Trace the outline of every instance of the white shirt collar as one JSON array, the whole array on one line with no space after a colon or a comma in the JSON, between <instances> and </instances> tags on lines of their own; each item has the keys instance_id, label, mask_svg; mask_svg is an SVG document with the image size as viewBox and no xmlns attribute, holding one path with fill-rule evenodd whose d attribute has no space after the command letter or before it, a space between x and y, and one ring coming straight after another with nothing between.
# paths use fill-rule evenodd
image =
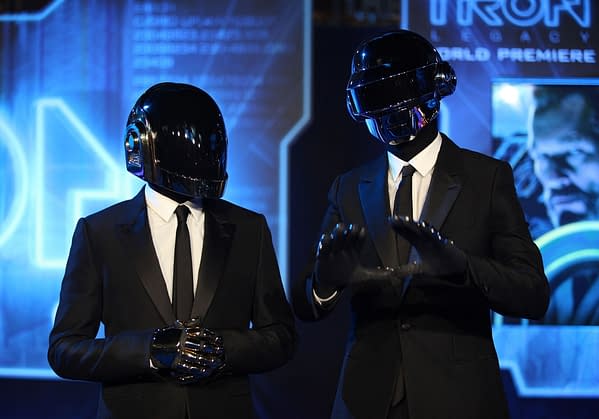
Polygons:
<instances>
[{"instance_id":1,"label":"white shirt collar","mask_svg":"<svg viewBox=\"0 0 599 419\"><path fill-rule=\"evenodd\" d=\"M393 179L396 180L400 174L402 168L408 164L412 165L421 176L425 176L434 168L441 146L442 138L439 132L437 136L428 146L415 156L408 162L405 161L399 158L390 152L387 152L389 168Z\"/></svg>"},{"instance_id":2,"label":"white shirt collar","mask_svg":"<svg viewBox=\"0 0 599 419\"><path fill-rule=\"evenodd\" d=\"M168 222L173 215L174 217L174 212L179 203L166 196L159 193L147 185L144 189L145 195L146 205L152 209L164 222ZM200 221L202 212L201 200L197 199L184 202L183 205L186 205L190 210L190 214L196 221Z\"/></svg>"}]
</instances>

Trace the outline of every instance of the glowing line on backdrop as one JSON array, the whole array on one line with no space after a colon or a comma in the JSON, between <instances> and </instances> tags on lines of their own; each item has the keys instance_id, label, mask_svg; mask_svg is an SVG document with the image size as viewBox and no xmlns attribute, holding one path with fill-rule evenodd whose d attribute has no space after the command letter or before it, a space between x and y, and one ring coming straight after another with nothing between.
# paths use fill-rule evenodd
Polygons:
<instances>
[{"instance_id":1,"label":"glowing line on backdrop","mask_svg":"<svg viewBox=\"0 0 599 419\"><path fill-rule=\"evenodd\" d=\"M591 231L595 231L599 232L599 221L582 221L565 225L550 231L538 238L535 242L540 249L545 247L566 236L579 233L586 233Z\"/></svg>"},{"instance_id":2,"label":"glowing line on backdrop","mask_svg":"<svg viewBox=\"0 0 599 419\"><path fill-rule=\"evenodd\" d=\"M400 26L401 29L409 29L408 23L409 21L409 0L401 0L400 13L401 13Z\"/></svg>"},{"instance_id":3,"label":"glowing line on backdrop","mask_svg":"<svg viewBox=\"0 0 599 419\"><path fill-rule=\"evenodd\" d=\"M280 144L279 153L279 213L278 246L277 245L279 264L284 286L289 296L289 289L290 281L288 269L289 256L288 252L289 192L289 149L292 143L296 140L299 133L308 123L311 118L311 105L312 77L311 78L312 66L311 57L312 37L311 20L312 0L305 0L304 4L303 49L304 62L303 75L303 101L302 114L300 118L292 127L283 138Z\"/></svg>"},{"instance_id":4,"label":"glowing line on backdrop","mask_svg":"<svg viewBox=\"0 0 599 419\"><path fill-rule=\"evenodd\" d=\"M590 245L591 238L595 235L599 234L599 221L589 220L591 221L582 221L558 227L546 233L535 240L535 242L544 259L545 271L550 283L555 275L557 275L565 268L577 263L582 263L590 261L599 261L599 248L585 247ZM493 313L493 323L495 327L501 327L503 324L503 316L497 313ZM565 249L560 244L569 244L570 246ZM527 320L523 319L521 324L528 324ZM589 238L588 243L583 238ZM563 252L567 252L564 256Z\"/></svg>"},{"instance_id":5,"label":"glowing line on backdrop","mask_svg":"<svg viewBox=\"0 0 599 419\"><path fill-rule=\"evenodd\" d=\"M33 379L38 379L42 378L55 379L57 378L56 374L49 368L0 368L0 377L4 378Z\"/></svg>"},{"instance_id":6,"label":"glowing line on backdrop","mask_svg":"<svg viewBox=\"0 0 599 419\"><path fill-rule=\"evenodd\" d=\"M524 378L520 367L517 362L511 360L505 361L500 361L500 367L503 369L510 370L514 384L520 395L530 397L545 397L549 398L554 397L568 397L577 398L586 397L595 398L599 390L599 386L589 387L583 388L585 389L575 388L570 389L567 387L551 387L547 386L541 387L536 387L528 386ZM589 326L578 326L576 327L585 328Z\"/></svg>"},{"instance_id":7,"label":"glowing line on backdrop","mask_svg":"<svg viewBox=\"0 0 599 419\"><path fill-rule=\"evenodd\" d=\"M9 208L7 216L0 225L0 247L11 237L25 213L29 184L28 173L27 169L29 166L23 150L17 137L4 120L0 117L0 143L5 142L11 159L14 176L11 176L14 182L14 195L12 198L12 203Z\"/></svg>"},{"instance_id":8,"label":"glowing line on backdrop","mask_svg":"<svg viewBox=\"0 0 599 419\"><path fill-rule=\"evenodd\" d=\"M564 269L574 264L588 262L592 261L599 262L599 249L585 249L583 250L567 254L555 260L554 262L547 266L546 271L547 276L550 277L560 272Z\"/></svg>"},{"instance_id":9,"label":"glowing line on backdrop","mask_svg":"<svg viewBox=\"0 0 599 419\"><path fill-rule=\"evenodd\" d=\"M16 13L0 14L0 22L19 22L40 21L44 19L48 16L62 4L64 0L56 0L40 11L32 13L26 12L20 13Z\"/></svg>"},{"instance_id":10,"label":"glowing line on backdrop","mask_svg":"<svg viewBox=\"0 0 599 419\"><path fill-rule=\"evenodd\" d=\"M77 132L77 139L91 149L92 155L102 161L105 175L108 179L105 188L100 191L92 191L88 189L73 189L68 192L74 196L74 210L70 225L74 225L77 219L83 215L82 206L85 199L117 199L123 195L123 182L119 182L122 174L122 170L102 146L100 142L62 100L57 98L43 98L36 101L35 107L36 129L36 167L39 172L37 178L44 179L44 155L46 140L44 127L45 123L45 114L50 110L54 110L60 113ZM44 240L45 214L44 210L45 196L45 189L43 183L39 182L33 186L36 201L35 210L35 243L34 262L38 267L53 269L63 269L67 258L47 258L44 254L43 244Z\"/></svg>"}]
</instances>

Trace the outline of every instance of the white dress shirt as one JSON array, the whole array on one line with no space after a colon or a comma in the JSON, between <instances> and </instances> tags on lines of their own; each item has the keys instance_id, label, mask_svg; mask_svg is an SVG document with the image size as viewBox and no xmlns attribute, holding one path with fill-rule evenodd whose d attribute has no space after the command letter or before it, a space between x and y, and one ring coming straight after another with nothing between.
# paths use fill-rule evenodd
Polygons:
<instances>
[{"instance_id":1,"label":"white dress shirt","mask_svg":"<svg viewBox=\"0 0 599 419\"><path fill-rule=\"evenodd\" d=\"M149 226L154 246L169 296L172 302L173 275L175 246L177 223L177 218L174 212L179 203L161 194L146 186L145 193ZM193 281L193 288L195 293L197 284L203 246L204 232L204 223L205 215L199 200L183 202L191 210L187 219L187 225L189 232L192 257Z\"/></svg>"},{"instance_id":2,"label":"white dress shirt","mask_svg":"<svg viewBox=\"0 0 599 419\"><path fill-rule=\"evenodd\" d=\"M413 210L412 219L419 220L429 188L434 168L440 150L442 139L439 133L436 138L424 149L408 162L402 160L390 152L387 153L388 159L388 190L390 209L390 213L393 214L394 203L397 190L401 180L401 171L404 166L409 164L416 169L412 177L412 208Z\"/></svg>"},{"instance_id":3,"label":"white dress shirt","mask_svg":"<svg viewBox=\"0 0 599 419\"><path fill-rule=\"evenodd\" d=\"M424 149L408 162L401 159L389 152L387 153L388 163L388 171L387 182L390 210L390 214L393 214L394 203L397 190L401 180L401 171L404 166L410 164L416 169L412 177L412 219L419 220L429 188L434 168L440 149L442 141L441 135L437 133L437 137ZM338 290L329 296L324 298L317 295L313 288L313 297L318 304L322 304L330 301L337 296Z\"/></svg>"}]
</instances>

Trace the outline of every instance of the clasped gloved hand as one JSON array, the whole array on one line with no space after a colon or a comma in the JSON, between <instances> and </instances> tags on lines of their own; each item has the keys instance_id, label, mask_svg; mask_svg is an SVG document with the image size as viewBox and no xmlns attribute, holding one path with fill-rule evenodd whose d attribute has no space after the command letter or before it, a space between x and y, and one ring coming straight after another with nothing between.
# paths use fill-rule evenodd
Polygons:
<instances>
[{"instance_id":1,"label":"clasped gloved hand","mask_svg":"<svg viewBox=\"0 0 599 419\"><path fill-rule=\"evenodd\" d=\"M225 370L225 354L221 336L208 329L201 327L199 319L193 319L186 322L177 321L171 326L154 330L150 351L152 365L157 368L160 375L172 378L182 384L188 384L207 380L216 376Z\"/></svg>"},{"instance_id":2,"label":"clasped gloved hand","mask_svg":"<svg viewBox=\"0 0 599 419\"><path fill-rule=\"evenodd\" d=\"M434 227L425 222L418 222L407 216L391 216L390 222L394 230L414 246L418 252L420 260L399 268L400 273L413 275L420 274L434 276L462 276L466 269L467 265L467 261L466 254L455 245L453 241L443 237Z\"/></svg>"},{"instance_id":3,"label":"clasped gloved hand","mask_svg":"<svg viewBox=\"0 0 599 419\"><path fill-rule=\"evenodd\" d=\"M315 271L315 288L318 294L324 297L351 284L353 285L365 281L397 279L394 270L390 268L364 268L360 262L359 255L366 238L366 232L365 228L350 224L338 223L331 232L322 235L317 248Z\"/></svg>"}]
</instances>

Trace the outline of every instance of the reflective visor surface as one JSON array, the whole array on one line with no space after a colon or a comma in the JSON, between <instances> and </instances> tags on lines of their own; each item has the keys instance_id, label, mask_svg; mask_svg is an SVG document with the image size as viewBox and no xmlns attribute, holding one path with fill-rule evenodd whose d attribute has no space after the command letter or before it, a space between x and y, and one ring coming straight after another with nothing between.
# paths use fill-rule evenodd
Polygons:
<instances>
[{"instance_id":1,"label":"reflective visor surface","mask_svg":"<svg viewBox=\"0 0 599 419\"><path fill-rule=\"evenodd\" d=\"M419 102L435 92L435 87L433 82L436 64L432 64L415 70L385 77L374 81L364 82L359 72L351 78L347 88L348 100L352 113L356 116L371 116L389 109L399 109L410 106L415 100Z\"/></svg>"}]
</instances>

